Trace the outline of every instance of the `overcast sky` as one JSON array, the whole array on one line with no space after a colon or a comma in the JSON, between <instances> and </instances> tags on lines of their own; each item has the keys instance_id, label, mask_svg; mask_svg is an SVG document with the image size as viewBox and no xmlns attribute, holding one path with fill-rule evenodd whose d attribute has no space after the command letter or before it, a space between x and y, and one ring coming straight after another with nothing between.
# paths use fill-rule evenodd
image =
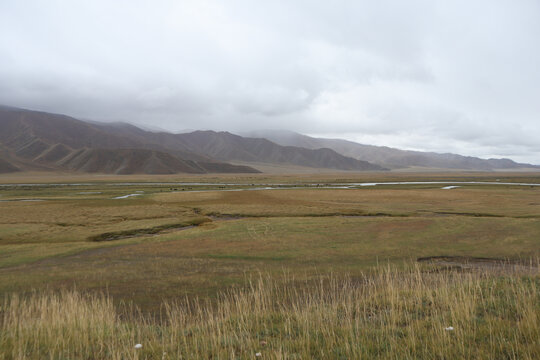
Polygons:
<instances>
[{"instance_id":1,"label":"overcast sky","mask_svg":"<svg viewBox=\"0 0 540 360\"><path fill-rule=\"evenodd\" d=\"M66 1L0 0L0 104L63 113L76 117L104 121L124 121L175 131L186 129L210 129L236 132L259 129L288 129L316 136L344 138L370 144L488 157L508 157L518 161L540 164L540 0L354 1L237 1L233 0L159 1L114 0Z\"/></svg>"}]
</instances>

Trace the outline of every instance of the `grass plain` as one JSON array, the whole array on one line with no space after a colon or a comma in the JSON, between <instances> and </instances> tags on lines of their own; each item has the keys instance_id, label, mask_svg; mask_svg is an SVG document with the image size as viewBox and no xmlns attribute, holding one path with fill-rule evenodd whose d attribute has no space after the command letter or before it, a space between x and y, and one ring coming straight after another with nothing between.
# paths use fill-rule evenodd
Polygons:
<instances>
[{"instance_id":1,"label":"grass plain","mask_svg":"<svg viewBox=\"0 0 540 360\"><path fill-rule=\"evenodd\" d=\"M444 272L428 272L416 265L398 268L389 265L377 267L373 273L356 278L321 276L314 282L300 283L292 277L276 282L274 277L264 275L252 278L246 289L233 289L223 293L212 303L195 300L164 302L159 319L150 319L126 306L115 306L109 297L102 295L85 295L72 291L36 294L25 298L15 295L5 300L0 326L0 350L6 359L253 359L519 359L531 360L540 357L538 307L540 282L538 278L512 272L501 275L486 271L463 273L454 271ZM143 346L139 350L133 346L138 343Z\"/></svg>"},{"instance_id":2,"label":"grass plain","mask_svg":"<svg viewBox=\"0 0 540 360\"><path fill-rule=\"evenodd\" d=\"M540 183L540 173L366 174L341 173L308 175L175 176L145 177L68 176L27 174L0 178L0 251L0 296L8 299L0 312L4 336L0 339L0 350L19 360L22 349L47 343L47 339L32 339L32 332L52 335L68 326L64 323L50 329L13 313L48 316L47 309L62 306L74 313L91 313L93 305L103 312L97 326L118 333L118 343L100 343L91 339L79 346L83 358L161 358L163 350L175 358L252 358L258 341L272 341L266 356L272 358L416 358L493 358L495 348L506 358L536 358L539 344L531 341L540 329L527 323L539 316L537 267L525 274L488 271L485 267L472 272L462 267L446 272L433 264L411 266L418 258L438 256L498 259L524 263L540 256L540 187L501 185L496 182ZM378 181L491 181L493 185L466 185L446 191L441 184L385 185L333 189L334 184ZM152 349L134 353L129 346L139 337L148 337ZM185 345L172 346L180 330L205 335L183 340ZM75 346L68 341L49 358L72 358L67 351ZM25 322L31 323L27 334L19 338L10 331ZM449 338L442 325L461 323L462 329ZM516 326L523 332L513 336L506 330L492 330L499 327ZM264 279L255 289L245 280L262 275ZM141 313L117 315L132 303ZM365 342L355 347L353 339L361 334ZM433 343L420 344L434 332ZM179 307L179 298L193 305ZM162 319L157 326L146 317ZM331 324L325 333L323 323L319 317ZM246 305L246 316L235 303ZM159 339L152 329L161 326ZM243 335L248 339L243 345L238 342ZM522 295L517 301L510 300L517 293ZM282 184L263 191L270 184ZM399 350L403 357L390 355ZM491 332L497 335L482 341Z\"/></svg>"}]
</instances>

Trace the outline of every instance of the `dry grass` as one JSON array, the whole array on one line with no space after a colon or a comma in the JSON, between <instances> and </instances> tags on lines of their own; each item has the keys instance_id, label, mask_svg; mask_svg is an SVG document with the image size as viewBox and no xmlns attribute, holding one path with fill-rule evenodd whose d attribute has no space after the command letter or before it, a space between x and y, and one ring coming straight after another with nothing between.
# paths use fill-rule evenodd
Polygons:
<instances>
[{"instance_id":1,"label":"dry grass","mask_svg":"<svg viewBox=\"0 0 540 360\"><path fill-rule=\"evenodd\" d=\"M270 177L262 174L221 177L109 177L35 178L39 182L98 181L86 187L0 187L0 199L45 198L43 202L0 201L0 359L250 359L259 351L263 358L278 359L540 359L539 326L540 304L538 266L524 272L522 267L440 270L454 264L403 265L404 259L441 255L521 259L540 255L540 188L495 186L469 186L447 191L436 185L363 188L358 190L306 189L233 192L172 192L169 185L110 185L99 181L178 181L235 182L244 184L402 180L488 180L540 182L538 175L480 174L338 174ZM203 225L179 231L175 227L204 219ZM137 192L144 195L121 200L111 198ZM134 344L143 343L143 348L135 351ZM101 242L88 241L95 238L112 240ZM372 269L379 262L389 265ZM6 177L1 182L17 179Z\"/></svg>"},{"instance_id":2,"label":"dry grass","mask_svg":"<svg viewBox=\"0 0 540 360\"><path fill-rule=\"evenodd\" d=\"M399 262L425 256L468 256L510 258L523 258L540 254L540 198L539 188L495 186L469 186L447 191L437 185L368 187L356 190L330 189L300 189L234 192L171 192L171 185L93 183L83 187L55 186L0 188L1 199L39 197L47 200L40 202L0 201L0 296L13 292L27 293L33 289L60 289L75 286L82 291L109 291L116 301L132 300L145 311L155 312L162 300L185 296L212 296L231 285L240 284L245 273L260 271L276 275L285 267L306 278L315 273L331 270L355 275L379 261ZM299 182L330 179L330 175L264 177L255 176L203 177L204 182ZM404 180L414 180L413 175L377 174L384 178L372 179L375 175L338 174L332 181L352 181L389 180L392 176ZM208 222L195 228L178 231L179 225L203 219ZM462 181L482 179L468 174L445 175ZM112 199L118 196L137 192L144 195L125 199ZM163 178L169 180L195 181L195 178ZM507 180L500 174L492 175L508 181L524 181L516 177ZM436 174L422 180L442 179ZM88 239L109 239L113 241L95 242ZM227 215L246 216L231 220ZM85 179L56 179L62 182ZM499 216L474 216L479 214Z\"/></svg>"},{"instance_id":3,"label":"dry grass","mask_svg":"<svg viewBox=\"0 0 540 360\"><path fill-rule=\"evenodd\" d=\"M540 223L532 219L458 217L409 217L405 218L381 217L276 217L272 218L253 218L211 222L189 229L168 233L96 243L90 241L74 244L72 248L66 248L64 244L26 244L26 250L42 256L58 251L72 251L70 256L50 257L35 263L0 269L0 293L27 292L33 289L58 289L75 286L80 290L107 291L118 301L123 300L133 301L145 311L157 312L162 299L172 299L182 296L212 296L217 292L235 284L240 285L245 273L252 274L258 271L272 274L278 282L282 268L290 269L297 278L308 278L314 274L332 271L338 274L348 273L355 275L380 262L402 263L404 259L415 259L419 257L445 255L520 259L540 254L540 245L537 240L540 233ZM84 252L80 251L82 245L88 246Z\"/></svg>"},{"instance_id":4,"label":"dry grass","mask_svg":"<svg viewBox=\"0 0 540 360\"><path fill-rule=\"evenodd\" d=\"M86 241L88 237L109 232L151 227L180 222L196 217L191 210L179 207L172 207L166 208L158 204L140 200L132 201L128 200L118 204L121 200L115 200L97 202L80 200L59 202L47 201L36 203L24 202L0 203L0 244L45 243L52 243Z\"/></svg>"},{"instance_id":5,"label":"dry grass","mask_svg":"<svg viewBox=\"0 0 540 360\"><path fill-rule=\"evenodd\" d=\"M531 274L445 271L434 271L414 265L399 270L390 266L382 266L367 274L357 277L322 276L315 281L299 282L289 275L287 282L277 283L267 276L261 276L247 283L245 288L223 292L214 302L194 300L163 303L161 317L148 319L128 305L115 307L109 297L101 295L85 295L72 291L57 293L38 293L28 297L11 296L6 299L0 311L0 357L7 359L253 359L258 352L264 359L538 359L540 355L540 279L537 272ZM144 346L138 350L133 347L138 342ZM455 330L444 330L451 326Z\"/></svg>"},{"instance_id":6,"label":"dry grass","mask_svg":"<svg viewBox=\"0 0 540 360\"><path fill-rule=\"evenodd\" d=\"M420 189L415 187L379 188L366 187L359 189L325 189L279 190L240 192L224 192L157 194L154 199L164 204L182 204L201 208L202 213L244 216L283 216L344 215L362 215L379 214L391 216L405 215L410 216L447 214L466 215L485 215L515 217L540 217L540 189L531 188L472 187L462 188L449 191L441 191L441 185L425 185Z\"/></svg>"},{"instance_id":7,"label":"dry grass","mask_svg":"<svg viewBox=\"0 0 540 360\"><path fill-rule=\"evenodd\" d=\"M281 173L259 174L203 174L144 175L146 174L127 175L91 174L68 172L64 173L52 172L23 172L4 174L0 177L0 183L75 183L98 182L233 182L252 183L283 182L288 183L295 182L335 182L410 181L449 180L485 180L492 181L498 179L502 181L537 182L540 172L519 171L515 172L510 171L490 172L455 171L443 170L436 172L430 170L409 172L348 172L344 171L331 173L305 173L303 168L295 174L293 170L285 174Z\"/></svg>"}]
</instances>

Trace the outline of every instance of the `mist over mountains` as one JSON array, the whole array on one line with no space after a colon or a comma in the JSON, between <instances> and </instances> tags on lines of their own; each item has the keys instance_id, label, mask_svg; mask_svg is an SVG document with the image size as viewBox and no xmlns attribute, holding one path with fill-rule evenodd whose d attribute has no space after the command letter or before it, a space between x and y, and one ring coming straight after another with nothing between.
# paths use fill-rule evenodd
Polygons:
<instances>
[{"instance_id":1,"label":"mist over mountains","mask_svg":"<svg viewBox=\"0 0 540 360\"><path fill-rule=\"evenodd\" d=\"M198 131L178 134L148 131L126 123L102 123L83 121L63 115L0 106L0 173L22 171L70 171L92 173L125 174L224 173L260 173L259 167L267 165L308 168L314 171L321 169L341 171L381 171L416 167L425 168L479 170L519 169L532 168L530 164L520 164L508 159L482 159L451 154L442 154L406 151L385 147L366 145L338 139L319 139L288 131L257 131L240 136L228 132Z\"/></svg>"},{"instance_id":2,"label":"mist over mountains","mask_svg":"<svg viewBox=\"0 0 540 360\"><path fill-rule=\"evenodd\" d=\"M342 139L336 139L316 138L285 130L261 130L244 133L245 136L266 138L278 144L286 146L297 146L310 149L329 148L339 153L356 159L368 161L390 169L419 168L433 168L459 170L479 170L484 171L521 169L535 167L529 164L517 163L509 159L482 159L475 157L465 156L449 153L442 153L402 150L385 146L366 145Z\"/></svg>"},{"instance_id":3,"label":"mist over mountains","mask_svg":"<svg viewBox=\"0 0 540 360\"><path fill-rule=\"evenodd\" d=\"M146 131L132 125L123 123L109 124L86 122L63 115L5 107L1 107L0 112L0 171L4 173L25 170L45 170L50 171L63 170L96 173L130 174L217 173L256 173L260 171L249 165L233 164L229 162L280 164L284 165L354 171L385 170L383 167L347 157L329 149L308 149L291 146L282 146L265 139L256 139L246 138L225 132L201 131L179 134Z\"/></svg>"}]
</instances>

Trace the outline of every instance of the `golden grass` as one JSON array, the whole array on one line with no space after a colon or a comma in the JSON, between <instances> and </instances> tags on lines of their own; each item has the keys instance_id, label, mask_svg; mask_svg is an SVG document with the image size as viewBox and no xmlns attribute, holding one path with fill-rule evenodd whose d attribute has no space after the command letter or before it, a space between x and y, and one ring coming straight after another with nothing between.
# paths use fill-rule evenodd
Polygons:
<instances>
[{"instance_id":1,"label":"golden grass","mask_svg":"<svg viewBox=\"0 0 540 360\"><path fill-rule=\"evenodd\" d=\"M158 203L144 200L82 200L30 202L8 202L0 203L0 244L47 243L86 241L88 237L107 232L119 231L151 227L181 222L196 217L191 210L177 206L165 207Z\"/></svg>"},{"instance_id":2,"label":"golden grass","mask_svg":"<svg viewBox=\"0 0 540 360\"><path fill-rule=\"evenodd\" d=\"M0 178L0 183L75 183L98 182L241 182L245 183L284 182L334 182L338 181L349 182L393 181L436 180L477 180L481 179L491 181L498 179L502 181L511 180L511 181L538 182L540 171L503 171L493 172L451 171L447 169L437 172L431 170L408 172L356 172L338 171L331 173L305 173L305 167L296 173L290 170L286 173L254 174L191 174L149 175L142 174L130 175L91 174L67 172L63 173L55 172L22 172L3 174Z\"/></svg>"},{"instance_id":3,"label":"golden grass","mask_svg":"<svg viewBox=\"0 0 540 360\"><path fill-rule=\"evenodd\" d=\"M282 268L288 268L299 278L308 278L314 274L331 271L339 274L348 273L355 275L380 262L402 263L404 259L415 259L419 257L443 255L521 259L540 254L540 245L537 240L540 233L540 222L531 219L457 217L337 217L253 218L210 222L194 228L168 233L103 242L24 244L18 245L3 258L2 262L13 261L23 256L46 256L42 261L0 269L0 293L27 292L31 289L59 289L74 286L81 290L108 291L117 300L135 301L145 311L156 312L162 299L172 299L181 296L213 296L217 292L235 284L241 284L245 273L251 274L260 271L274 275L279 282ZM69 251L69 256L51 256L56 252Z\"/></svg>"},{"instance_id":4,"label":"golden grass","mask_svg":"<svg viewBox=\"0 0 540 360\"><path fill-rule=\"evenodd\" d=\"M311 274L332 269L336 272L356 274L379 261L399 262L420 257L442 255L492 257L514 259L540 255L540 197L539 188L495 186L469 186L447 191L436 185L384 187L368 187L360 189L301 189L231 192L171 192L170 186L96 184L81 187L43 187L0 190L1 198L40 197L47 199L41 202L0 202L0 296L14 291L26 293L32 289L59 289L76 285L79 290L103 291L108 288L115 301L132 300L146 311L156 311L163 298L170 299L180 295L209 296L233 284L240 284L244 274L259 271L278 274L284 266L307 278ZM207 222L195 228L179 231L178 225L203 220ZM112 197L143 191L142 196L116 200ZM206 177L208 181L218 182L224 179ZM297 177L296 181L309 180L313 177ZM94 242L90 239L108 239L113 241ZM227 215L246 217L231 220ZM283 176L281 180L292 181L296 179Z\"/></svg>"},{"instance_id":5,"label":"golden grass","mask_svg":"<svg viewBox=\"0 0 540 360\"><path fill-rule=\"evenodd\" d=\"M19 174L0 178L0 182L95 182L83 187L0 187L0 199L45 198L43 202L0 202L0 359L141 359L254 358L257 352L270 359L462 359L540 359L539 326L540 304L538 266L523 273L495 266L469 272L442 270L434 265L403 265L404 260L440 255L522 259L540 255L540 188L495 186L468 186L446 192L437 185L379 187L354 190L308 189L232 192L171 192L170 185L111 185L106 182L153 181L233 182L245 184L436 180L472 180L540 182L538 174L453 173L449 174L337 173L306 175L132 176ZM177 226L195 222L202 225L179 232ZM137 192L145 195L121 200L111 198ZM378 261L390 265L371 269ZM135 351L135 343L143 343L143 349ZM97 243L91 239L112 240Z\"/></svg>"},{"instance_id":6,"label":"golden grass","mask_svg":"<svg viewBox=\"0 0 540 360\"><path fill-rule=\"evenodd\" d=\"M287 281L278 283L266 274L247 281L245 288L222 292L215 301L185 300L164 303L160 317L148 318L129 305L115 307L108 295L86 295L73 291L54 293L37 293L29 297L13 296L6 298L0 312L0 357L7 360L38 359L254 359L259 352L263 359L537 359L540 355L540 280L537 267L527 273L509 272L504 273L443 271L411 265L399 270L391 266L380 266L368 274L355 277L323 276L309 282L299 281L286 274ZM141 349L134 349L136 343L143 344Z\"/></svg>"},{"instance_id":7,"label":"golden grass","mask_svg":"<svg viewBox=\"0 0 540 360\"><path fill-rule=\"evenodd\" d=\"M525 216L540 217L540 189L520 188L516 189L485 187L469 187L448 191L441 190L441 185L430 185L420 189L403 187L391 189L366 187L359 189L296 189L234 192L221 192L156 194L153 199L163 204L178 204L200 208L203 214L219 214L245 216L300 216L340 214L345 215L363 215L376 214L399 215L435 215L440 214L489 215L515 217Z\"/></svg>"}]
</instances>

